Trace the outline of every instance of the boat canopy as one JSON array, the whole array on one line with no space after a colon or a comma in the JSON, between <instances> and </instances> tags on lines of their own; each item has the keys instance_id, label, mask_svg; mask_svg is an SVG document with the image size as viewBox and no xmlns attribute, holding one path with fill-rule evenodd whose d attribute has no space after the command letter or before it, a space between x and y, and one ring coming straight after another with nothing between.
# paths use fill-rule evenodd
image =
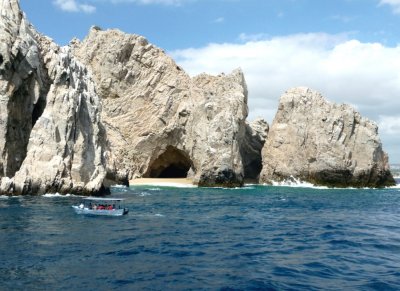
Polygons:
<instances>
[{"instance_id":1,"label":"boat canopy","mask_svg":"<svg viewBox=\"0 0 400 291\"><path fill-rule=\"evenodd\" d=\"M86 197L88 198L84 198L83 200L92 201L122 201L126 199L118 198L107 198L91 197Z\"/></svg>"}]
</instances>

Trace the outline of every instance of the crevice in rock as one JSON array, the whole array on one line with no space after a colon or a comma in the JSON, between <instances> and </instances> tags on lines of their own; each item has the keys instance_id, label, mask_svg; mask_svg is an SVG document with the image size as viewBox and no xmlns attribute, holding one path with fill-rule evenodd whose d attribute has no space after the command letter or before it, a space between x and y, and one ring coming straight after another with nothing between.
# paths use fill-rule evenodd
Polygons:
<instances>
[{"instance_id":1,"label":"crevice in rock","mask_svg":"<svg viewBox=\"0 0 400 291\"><path fill-rule=\"evenodd\" d=\"M189 170L192 166L192 162L189 157L186 153L172 146L168 146L164 152L155 159L149 167L147 171L144 175L144 177L151 178L186 178Z\"/></svg>"},{"instance_id":2,"label":"crevice in rock","mask_svg":"<svg viewBox=\"0 0 400 291\"><path fill-rule=\"evenodd\" d=\"M12 67L18 68L14 74L18 74L23 78L20 86L13 92L8 101L7 106L6 141L4 149L5 162L2 173L4 176L11 177L19 170L26 157L29 140L33 127L44 111L46 106L46 99L50 86L50 82L48 78L47 71L44 67L36 68L38 69L28 73L26 71L27 64L25 59L19 51Z\"/></svg>"},{"instance_id":3,"label":"crevice in rock","mask_svg":"<svg viewBox=\"0 0 400 291\"><path fill-rule=\"evenodd\" d=\"M4 61L4 59L2 55L0 53L0 65L2 65Z\"/></svg>"},{"instance_id":4,"label":"crevice in rock","mask_svg":"<svg viewBox=\"0 0 400 291\"><path fill-rule=\"evenodd\" d=\"M39 98L39 99L36 104L35 103L33 108L32 115L32 128L33 128L37 121L41 116L43 113L46 106L46 98Z\"/></svg>"},{"instance_id":5,"label":"crevice in rock","mask_svg":"<svg viewBox=\"0 0 400 291\"><path fill-rule=\"evenodd\" d=\"M34 82L34 78L32 74L28 79L24 80L25 85L22 86L16 90L10 99L7 106L8 116L7 122L6 143L5 149L7 158L4 170L4 175L11 178L19 169L26 156L27 148L32 127L31 111L32 101L32 97L29 89L31 82Z\"/></svg>"},{"instance_id":6,"label":"crevice in rock","mask_svg":"<svg viewBox=\"0 0 400 291\"><path fill-rule=\"evenodd\" d=\"M264 145L265 141L260 135L256 134L250 126L247 123L245 126L245 135L243 140L240 145L240 154L242 158L243 167L244 173L244 179L248 182L258 182L260 174L262 170L262 149Z\"/></svg>"}]
</instances>

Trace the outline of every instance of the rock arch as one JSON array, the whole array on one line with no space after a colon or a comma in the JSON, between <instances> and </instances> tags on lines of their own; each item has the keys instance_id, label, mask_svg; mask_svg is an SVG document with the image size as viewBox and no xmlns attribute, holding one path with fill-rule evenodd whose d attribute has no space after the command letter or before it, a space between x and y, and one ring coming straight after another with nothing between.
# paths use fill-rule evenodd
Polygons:
<instances>
[{"instance_id":1,"label":"rock arch","mask_svg":"<svg viewBox=\"0 0 400 291\"><path fill-rule=\"evenodd\" d=\"M167 146L166 150L153 161L144 175L144 177L149 178L186 178L189 170L193 164L188 155L184 151L180 150L175 147L171 146Z\"/></svg>"}]
</instances>

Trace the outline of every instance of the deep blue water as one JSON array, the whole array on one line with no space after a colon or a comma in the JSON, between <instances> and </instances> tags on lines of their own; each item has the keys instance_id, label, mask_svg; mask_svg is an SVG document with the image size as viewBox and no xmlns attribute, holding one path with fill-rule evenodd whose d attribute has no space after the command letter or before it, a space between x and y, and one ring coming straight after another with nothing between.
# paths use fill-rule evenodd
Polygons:
<instances>
[{"instance_id":1,"label":"deep blue water","mask_svg":"<svg viewBox=\"0 0 400 291\"><path fill-rule=\"evenodd\" d=\"M243 189L185 189L152 187L114 188L112 196L126 198L126 205L131 210L127 216L118 218L88 217L75 214L70 206L79 202L80 197L46 197L0 198L0 290L227 290L400 290L400 189L367 190L326 190L306 188L272 187L251 186Z\"/></svg>"}]
</instances>

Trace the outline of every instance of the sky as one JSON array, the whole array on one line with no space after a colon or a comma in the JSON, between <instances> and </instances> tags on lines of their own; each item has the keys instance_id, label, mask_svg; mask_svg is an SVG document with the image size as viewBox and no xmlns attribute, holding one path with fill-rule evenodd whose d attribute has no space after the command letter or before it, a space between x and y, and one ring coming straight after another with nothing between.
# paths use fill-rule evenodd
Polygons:
<instances>
[{"instance_id":1,"label":"sky","mask_svg":"<svg viewBox=\"0 0 400 291\"><path fill-rule=\"evenodd\" d=\"M211 74L228 73L240 67L244 72L249 92L249 120L261 117L272 123L281 95L288 89L298 86L306 86L318 91L331 102L350 104L363 115L377 123L384 148L389 154L391 164L400 162L400 0L42 0L38 1L20 0L23 9L34 26L41 32L51 37L60 45L66 45L74 36L83 40L92 24L104 29L117 28L125 32L143 35L152 43L163 49L192 76L203 72Z\"/></svg>"}]
</instances>

